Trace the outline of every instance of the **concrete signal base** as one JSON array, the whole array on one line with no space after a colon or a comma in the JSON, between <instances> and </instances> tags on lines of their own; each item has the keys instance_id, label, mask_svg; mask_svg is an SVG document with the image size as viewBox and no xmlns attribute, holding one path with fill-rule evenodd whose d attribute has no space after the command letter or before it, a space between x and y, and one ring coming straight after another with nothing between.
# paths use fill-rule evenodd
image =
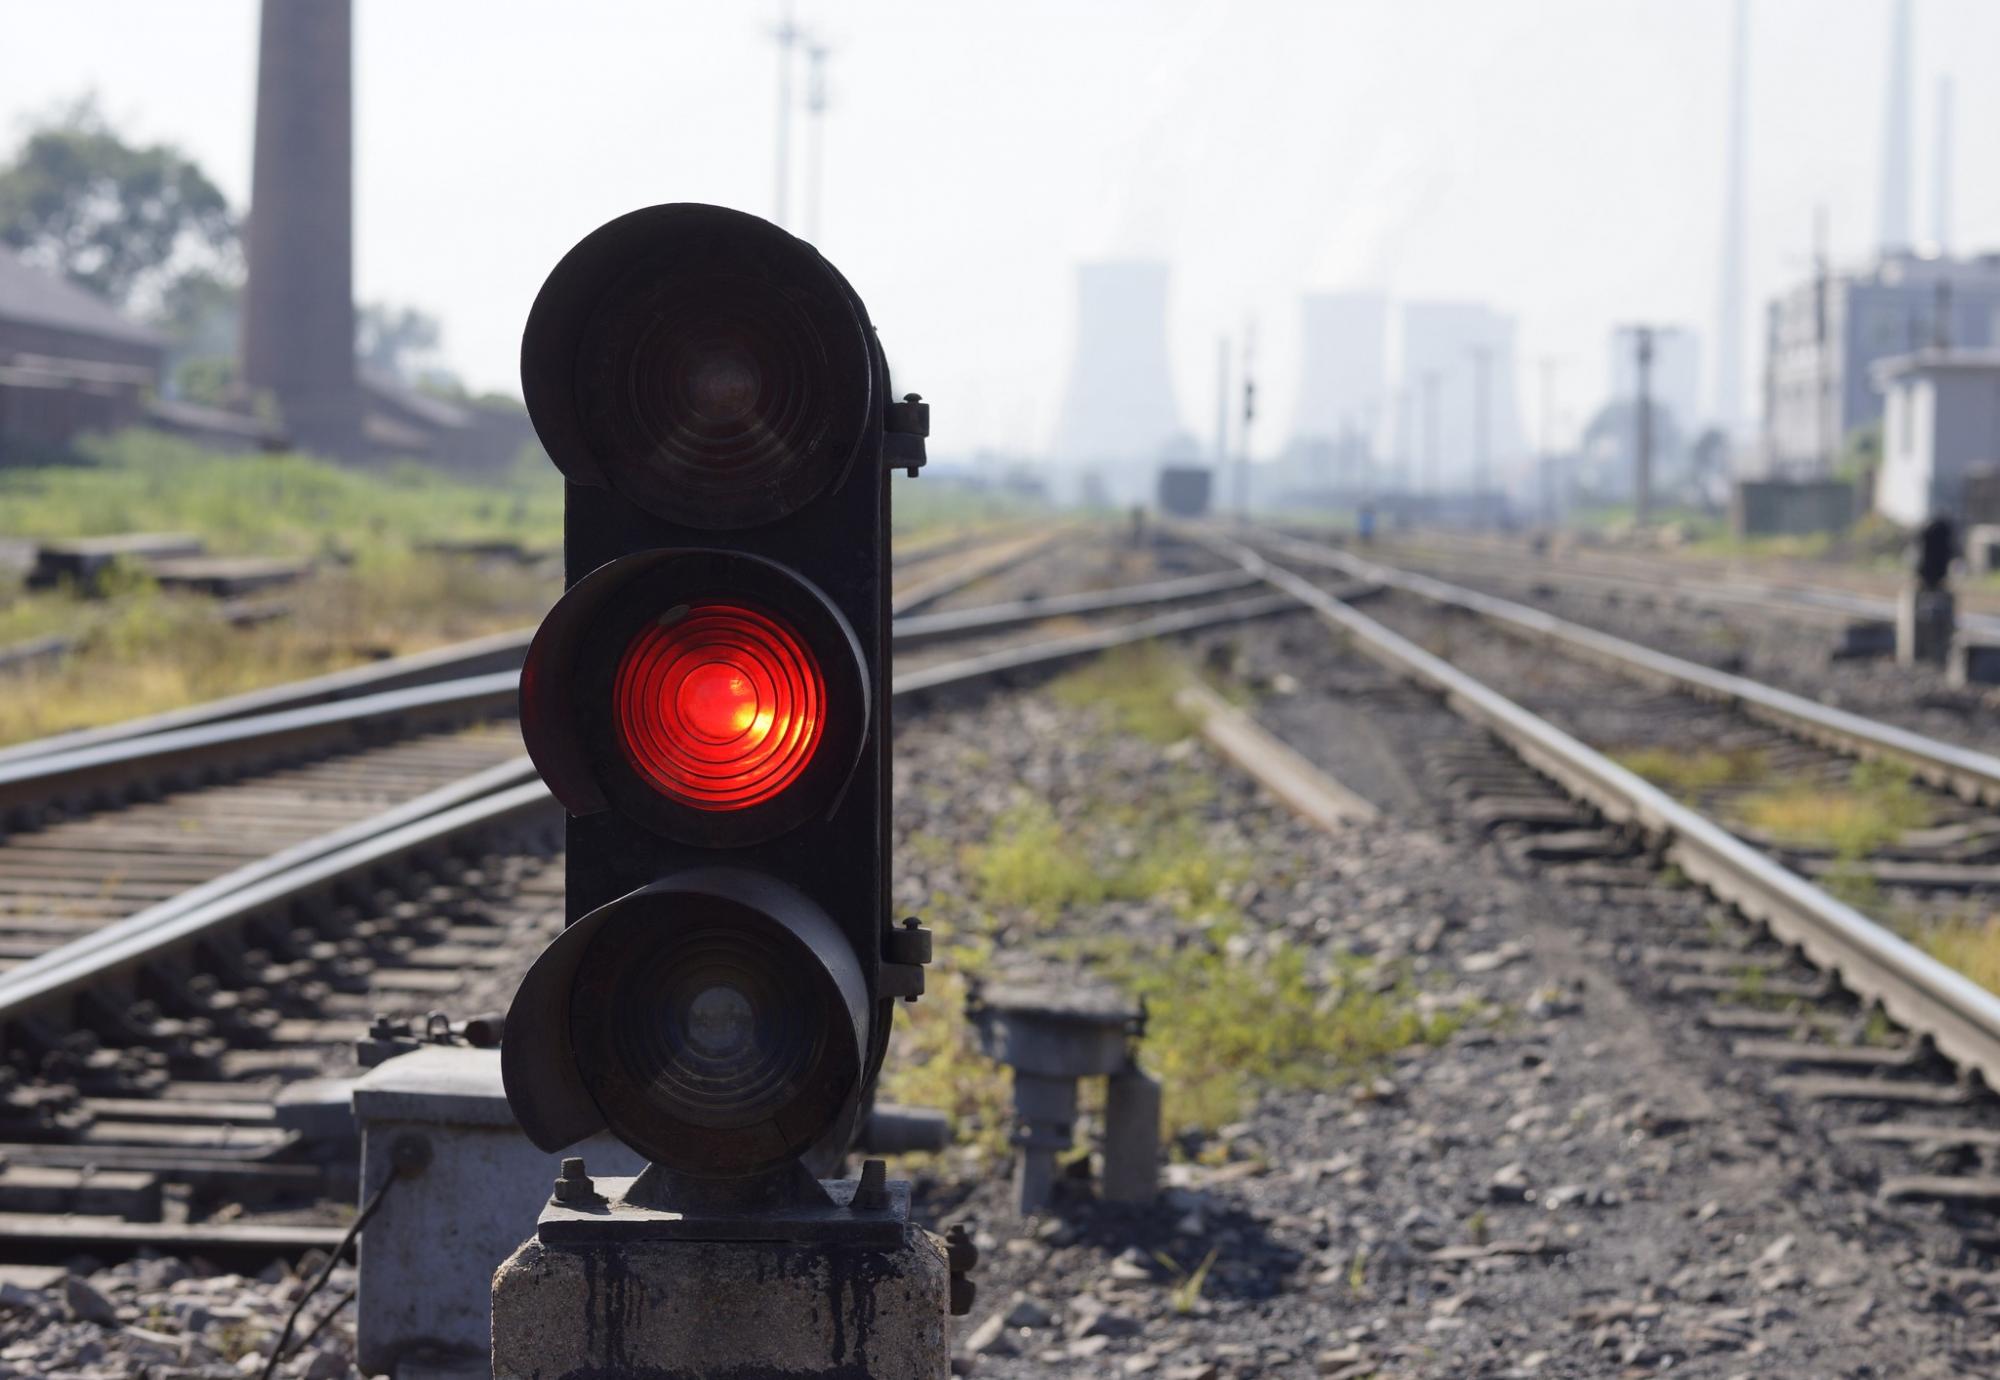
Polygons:
<instances>
[{"instance_id":1,"label":"concrete signal base","mask_svg":"<svg viewBox=\"0 0 2000 1380\"><path fill-rule=\"evenodd\" d=\"M685 1380L745 1376L806 1380L942 1380L949 1375L948 1303L950 1276L941 1246L920 1228L905 1226L898 1246L865 1243L671 1240L546 1242L532 1237L495 1273L493 1289L493 1380L581 1380Z\"/></svg>"}]
</instances>

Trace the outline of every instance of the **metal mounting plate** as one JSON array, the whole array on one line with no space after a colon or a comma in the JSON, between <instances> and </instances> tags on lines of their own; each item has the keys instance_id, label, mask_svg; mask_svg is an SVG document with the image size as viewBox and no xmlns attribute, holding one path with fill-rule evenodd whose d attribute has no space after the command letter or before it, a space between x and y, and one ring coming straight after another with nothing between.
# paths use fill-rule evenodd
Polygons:
<instances>
[{"instance_id":1,"label":"metal mounting plate","mask_svg":"<svg viewBox=\"0 0 2000 1380\"><path fill-rule=\"evenodd\" d=\"M548 1202L538 1222L537 1237L547 1245L587 1245L658 1240L687 1241L765 1241L813 1244L897 1247L908 1229L911 1192L908 1181L887 1182L888 1205L880 1209L856 1211L848 1206L860 1181L851 1179L819 1181L833 1203L768 1207L752 1212L695 1208L682 1212L639 1206L623 1201L636 1180L628 1178L606 1178L595 1181L603 1199L588 1203Z\"/></svg>"}]
</instances>

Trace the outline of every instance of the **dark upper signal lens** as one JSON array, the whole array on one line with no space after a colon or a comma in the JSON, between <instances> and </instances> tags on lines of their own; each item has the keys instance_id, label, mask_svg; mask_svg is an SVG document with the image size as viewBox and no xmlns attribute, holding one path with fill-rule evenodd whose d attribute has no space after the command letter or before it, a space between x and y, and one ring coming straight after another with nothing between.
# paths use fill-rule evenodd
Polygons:
<instances>
[{"instance_id":1,"label":"dark upper signal lens","mask_svg":"<svg viewBox=\"0 0 2000 1380\"><path fill-rule=\"evenodd\" d=\"M523 380L531 415L556 463L576 482L606 485L661 517L705 529L734 529L774 521L806 504L844 477L877 405L865 324L848 288L812 247L755 218L711 207L661 206L612 221L576 246L544 285L523 341Z\"/></svg>"}]
</instances>

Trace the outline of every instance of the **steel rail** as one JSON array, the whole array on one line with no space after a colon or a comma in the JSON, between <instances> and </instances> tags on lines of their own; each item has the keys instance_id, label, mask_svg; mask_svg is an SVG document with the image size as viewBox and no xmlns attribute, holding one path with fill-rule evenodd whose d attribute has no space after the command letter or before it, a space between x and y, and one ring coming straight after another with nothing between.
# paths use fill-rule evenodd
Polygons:
<instances>
[{"instance_id":1,"label":"steel rail","mask_svg":"<svg viewBox=\"0 0 2000 1380\"><path fill-rule=\"evenodd\" d=\"M496 829L536 827L559 818L555 801L524 759L498 766L371 818L319 837L198 887L0 974L0 1025L17 1021L75 993L137 969L177 949L208 939L274 908L292 905L353 875L388 866L405 857ZM1216 606L1170 613L1113 628L1045 640L896 675L891 697L899 698L1070 660L1121 645L1297 609L1294 597L1275 592Z\"/></svg>"},{"instance_id":2,"label":"steel rail","mask_svg":"<svg viewBox=\"0 0 2000 1380\"><path fill-rule=\"evenodd\" d=\"M519 658L511 669L253 715L208 717L188 727L149 732L136 727L153 721L108 726L94 742L64 751L42 751L0 760L0 812L98 793L111 793L182 772L217 769L276 754L348 745L355 734L378 721L431 721L512 713ZM994 632L1068 614L1180 602L1257 583L1233 569L1219 574L897 619L891 631L895 646L921 645L984 632ZM516 650L512 633L464 656L482 661ZM327 677L297 687L310 698L325 699ZM287 688L275 687L254 697L269 702ZM448 663L435 659L429 664L434 670Z\"/></svg>"},{"instance_id":3,"label":"steel rail","mask_svg":"<svg viewBox=\"0 0 2000 1380\"><path fill-rule=\"evenodd\" d=\"M512 630L404 656L204 702L179 709L44 737L0 748L0 765L236 719L250 718L506 670L519 670L534 629Z\"/></svg>"},{"instance_id":4,"label":"steel rail","mask_svg":"<svg viewBox=\"0 0 2000 1380\"><path fill-rule=\"evenodd\" d=\"M1294 573L1225 536L1196 533L1195 538L1300 601L1380 664L1441 694L1456 712L1491 731L1527 762L1614 822L1629 825L1662 844L1667 860L1804 954L1864 999L1879 1002L1891 1018L1932 1041L1943 1054L2000 1088L2000 998L1921 951L1617 763Z\"/></svg>"},{"instance_id":5,"label":"steel rail","mask_svg":"<svg viewBox=\"0 0 2000 1380\"><path fill-rule=\"evenodd\" d=\"M2000 757L1950 743L1823 704L1739 675L1711 668L1564 620L1535 608L1292 538L1260 534L1253 539L1293 560L1319 565L1471 612L1523 635L1557 645L1610 668L1731 707L1792 734L1862 759L1896 761L1924 780L1969 801L2000 807Z\"/></svg>"},{"instance_id":6,"label":"steel rail","mask_svg":"<svg viewBox=\"0 0 2000 1380\"><path fill-rule=\"evenodd\" d=\"M0 747L0 766L231 720L250 718L520 668L536 629L530 627L509 630L380 661L104 725L60 733ZM935 578L917 592L932 601L996 571L989 569ZM1020 536L1007 537L1008 549L1001 554L1013 561L1034 553L1015 549ZM1037 544L1053 539L1055 532L1034 539Z\"/></svg>"},{"instance_id":7,"label":"steel rail","mask_svg":"<svg viewBox=\"0 0 2000 1380\"><path fill-rule=\"evenodd\" d=\"M974 583L1013 568L1038 555L1059 538L1068 534L1069 528L1059 527L998 543L968 559L964 564L926 580L921 580L890 597L892 612L897 617L918 612Z\"/></svg>"},{"instance_id":8,"label":"steel rail","mask_svg":"<svg viewBox=\"0 0 2000 1380\"><path fill-rule=\"evenodd\" d=\"M1296 609L1296 602L1289 594L1257 595L1220 605L1164 614L1140 621L997 650L958 661L896 674L891 690L898 697L1086 656L1120 646Z\"/></svg>"},{"instance_id":9,"label":"steel rail","mask_svg":"<svg viewBox=\"0 0 2000 1380\"><path fill-rule=\"evenodd\" d=\"M912 647L982 632L999 631L1047 619L1140 606L1178 602L1242 589L1259 582L1238 569L1136 585L982 605L948 612L902 616L894 620L892 634L896 648Z\"/></svg>"},{"instance_id":10,"label":"steel rail","mask_svg":"<svg viewBox=\"0 0 2000 1380\"><path fill-rule=\"evenodd\" d=\"M514 712L519 673L505 671L248 718L227 720L0 764L0 814L39 807L58 800L124 792L145 781L236 767L282 755L350 746L387 722L410 728Z\"/></svg>"},{"instance_id":11,"label":"steel rail","mask_svg":"<svg viewBox=\"0 0 2000 1380\"><path fill-rule=\"evenodd\" d=\"M532 762L523 756L471 775L348 826L324 833L203 882L0 973L0 996L33 983L43 973L90 954L117 947L132 936L147 933L222 898L399 829L537 779Z\"/></svg>"},{"instance_id":12,"label":"steel rail","mask_svg":"<svg viewBox=\"0 0 2000 1380\"><path fill-rule=\"evenodd\" d=\"M555 801L537 778L364 837L343 847L321 848L302 861L272 871L260 879L199 904L176 908L163 916L143 913L110 928L117 933L74 941L0 977L0 1022L17 1019L34 1009L137 968L168 951L198 941L223 927L237 925L274 906L294 904L310 894L465 836L511 826L553 825L559 813Z\"/></svg>"},{"instance_id":13,"label":"steel rail","mask_svg":"<svg viewBox=\"0 0 2000 1380\"><path fill-rule=\"evenodd\" d=\"M1675 570L1673 559L1586 548L1582 553L1545 561L1483 541L1467 548L1459 559L1500 565L1518 573L1655 593L1667 589L1696 602L1758 608L1774 613L1800 613L1892 623L1896 615L1895 600L1850 589L1815 587L1778 578L1704 570L1691 566ZM2000 635L2000 615L1963 609L1957 615L1960 626L1987 637Z\"/></svg>"}]
</instances>

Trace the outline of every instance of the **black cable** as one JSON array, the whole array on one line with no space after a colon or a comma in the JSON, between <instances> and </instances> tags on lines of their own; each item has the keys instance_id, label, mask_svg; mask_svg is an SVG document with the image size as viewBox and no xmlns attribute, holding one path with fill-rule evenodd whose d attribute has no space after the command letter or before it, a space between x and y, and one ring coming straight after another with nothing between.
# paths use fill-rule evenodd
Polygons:
<instances>
[{"instance_id":1,"label":"black cable","mask_svg":"<svg viewBox=\"0 0 2000 1380\"><path fill-rule=\"evenodd\" d=\"M350 1286L336 1302L302 1335L293 1351L294 1355L302 1353L336 1316L350 1303L354 1301L358 1286Z\"/></svg>"},{"instance_id":2,"label":"black cable","mask_svg":"<svg viewBox=\"0 0 2000 1380\"><path fill-rule=\"evenodd\" d=\"M261 1380L270 1380L286 1351L294 1328L307 1303L327 1281L345 1253L350 1249L362 1229L384 1200L390 1187L401 1175L392 1171L382 1182L357 1214L340 1243L330 1255L321 1270L296 1301L285 1322L261 1375Z\"/></svg>"}]
</instances>

